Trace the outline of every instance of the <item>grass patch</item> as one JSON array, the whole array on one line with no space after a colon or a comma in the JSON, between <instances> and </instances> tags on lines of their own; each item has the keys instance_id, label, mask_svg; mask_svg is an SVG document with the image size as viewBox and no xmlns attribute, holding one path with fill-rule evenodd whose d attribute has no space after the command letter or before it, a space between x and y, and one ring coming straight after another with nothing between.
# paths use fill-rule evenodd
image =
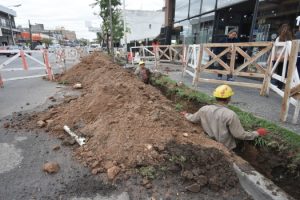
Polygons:
<instances>
[{"instance_id":1,"label":"grass patch","mask_svg":"<svg viewBox=\"0 0 300 200\"><path fill-rule=\"evenodd\" d=\"M182 111L183 107L183 105L179 103L178 102L175 106L175 110L179 112Z\"/></svg>"},{"instance_id":2,"label":"grass patch","mask_svg":"<svg viewBox=\"0 0 300 200\"><path fill-rule=\"evenodd\" d=\"M71 83L67 80L61 80L57 83L63 85L67 85Z\"/></svg>"},{"instance_id":3,"label":"grass patch","mask_svg":"<svg viewBox=\"0 0 300 200\"><path fill-rule=\"evenodd\" d=\"M143 177L149 180L151 180L155 179L157 174L156 169L152 166L145 166L147 167L142 167L138 169L138 173Z\"/></svg>"},{"instance_id":4,"label":"grass patch","mask_svg":"<svg viewBox=\"0 0 300 200\"><path fill-rule=\"evenodd\" d=\"M271 134L268 135L262 138L262 137L254 141L254 144L259 147L263 147L270 148L274 150L282 152L286 151L293 154L292 158L295 162L300 164L300 136L296 133L285 128L281 127L274 123L261 118L257 117L250 113L243 111L239 108L231 105L227 106L232 110L238 115L241 122L245 130L250 131L256 130L258 128L262 127L267 129ZM162 76L158 77L152 77L151 82L154 86L158 86L162 91L166 92L167 96L171 94L177 98L175 109L178 110L178 102L187 100L196 102L202 105L212 104L215 103L214 98L204 93L197 91L193 90L187 86L183 85L178 86L176 81L173 80L166 76Z\"/></svg>"}]
</instances>

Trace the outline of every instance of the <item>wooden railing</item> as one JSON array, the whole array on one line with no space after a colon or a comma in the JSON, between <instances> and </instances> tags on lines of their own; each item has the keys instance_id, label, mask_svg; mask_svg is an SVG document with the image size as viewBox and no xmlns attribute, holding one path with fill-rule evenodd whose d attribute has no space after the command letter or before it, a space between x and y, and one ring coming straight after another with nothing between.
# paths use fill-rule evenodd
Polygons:
<instances>
[{"instance_id":1,"label":"wooden railing","mask_svg":"<svg viewBox=\"0 0 300 200\"><path fill-rule=\"evenodd\" d=\"M268 96L271 89L283 98L280 116L281 121L286 121L290 103L295 106L295 110L293 118L293 123L297 123L300 110L300 83L299 76L296 65L299 49L299 41L293 41L291 42L261 42L239 43L215 43L190 45L186 46L180 45L173 45L149 46L131 47L131 53L134 49L140 53L140 59L153 61L158 70L160 62L181 63L183 67L183 75L187 74L193 77L193 85L197 85L203 83L208 83L225 84L251 88L255 88L260 89L260 95L264 96ZM262 81L256 83L245 81L236 81L216 80L217 77L211 78L204 78L203 74L218 74L252 78L259 79ZM280 89L272 83L272 79L281 82L285 85L284 89ZM283 65L282 74L277 74L276 69L281 61ZM288 44L291 46L291 52L289 52ZM279 55L276 55L280 47ZM214 68L217 64L218 69Z\"/></svg>"},{"instance_id":2,"label":"wooden railing","mask_svg":"<svg viewBox=\"0 0 300 200\"><path fill-rule=\"evenodd\" d=\"M219 43L205 44L201 45L199 52L198 61L199 59L198 65L196 68L196 73L194 77L193 83L196 84L203 82L210 83L215 83L233 85L241 86L260 89L263 96L266 92L266 80L267 69L256 61L263 56L270 54L272 47L272 42L256 42L254 43ZM210 79L200 77L205 73L228 75L245 77L260 78L264 80L260 84L254 83L233 81L219 80L215 78ZM249 55L244 49L251 50L255 48L260 49L255 54ZM204 58L205 53L211 60ZM215 69L216 64L221 69ZM218 50L219 52L216 56L215 52ZM244 62L238 63L237 61L241 60ZM250 72L249 69L253 69ZM236 58L241 57L238 59Z\"/></svg>"},{"instance_id":3,"label":"wooden railing","mask_svg":"<svg viewBox=\"0 0 300 200\"><path fill-rule=\"evenodd\" d=\"M145 61L154 65L155 65L155 68L159 70L160 62L175 63L183 63L185 53L185 49L183 45L160 45L158 46L143 46L131 47L130 49L130 53L133 57L132 58L132 65L139 62L141 60Z\"/></svg>"}]
</instances>

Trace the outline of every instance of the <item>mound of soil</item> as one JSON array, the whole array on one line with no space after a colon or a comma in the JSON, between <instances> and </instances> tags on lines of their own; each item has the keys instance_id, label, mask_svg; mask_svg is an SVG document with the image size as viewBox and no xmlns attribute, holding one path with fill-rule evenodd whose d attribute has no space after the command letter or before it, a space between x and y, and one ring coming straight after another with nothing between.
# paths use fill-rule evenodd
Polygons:
<instances>
[{"instance_id":1,"label":"mound of soil","mask_svg":"<svg viewBox=\"0 0 300 200\"><path fill-rule=\"evenodd\" d=\"M72 84L81 82L83 87L81 96L74 98L66 98L65 102L57 106L52 107L46 112L40 113L31 118L33 121L32 125L37 126L36 122L40 120L47 122L46 130L62 138L67 136L62 127L67 125L76 133L88 139L84 146L75 149L75 156L91 169L94 174L105 172L112 167L119 167L122 172L134 168L140 168L144 166L160 166L173 160L175 164L179 165L181 176L192 182L199 184L199 177L205 180L200 187L207 186L213 190L240 188L237 178L230 163L231 155L224 146L208 138L198 124L194 125L186 121L174 108L171 102L155 88L150 85L146 85L130 72L111 62L110 58L101 54L95 54L83 59L81 63L75 66L59 79L63 82ZM196 150L188 147L197 146Z\"/></svg>"}]
</instances>

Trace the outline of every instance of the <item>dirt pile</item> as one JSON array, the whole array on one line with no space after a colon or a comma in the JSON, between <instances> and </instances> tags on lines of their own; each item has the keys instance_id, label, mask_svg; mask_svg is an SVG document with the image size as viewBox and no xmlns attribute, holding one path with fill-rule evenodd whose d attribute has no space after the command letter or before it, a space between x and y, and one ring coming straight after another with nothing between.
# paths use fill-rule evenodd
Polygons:
<instances>
[{"instance_id":1,"label":"dirt pile","mask_svg":"<svg viewBox=\"0 0 300 200\"><path fill-rule=\"evenodd\" d=\"M37 115L32 118L34 127L39 120L50 121L44 128L62 138L67 137L63 130L63 126L67 125L76 133L87 138L87 144L74 150L75 154L83 163L91 168L93 174L114 171L113 176L132 168L140 168L146 166L157 166L163 163L173 163L166 166L170 168L179 167L181 176L202 187L206 185L215 190L232 188L237 187L238 182L230 164L227 160L231 155L223 146L209 139L202 131L199 125L194 125L184 120L182 116L174 110L174 105L156 89L150 85L146 85L139 80L130 72L111 62L107 56L100 54L95 54L84 59L60 78L60 81L71 84L81 82L83 87L81 96L74 98L67 98L63 104L52 107L46 112ZM175 150L181 145L185 145L185 151ZM197 146L196 150L191 150L192 146ZM168 145L171 140L173 145ZM116 173L114 169L118 169Z\"/></svg>"}]
</instances>

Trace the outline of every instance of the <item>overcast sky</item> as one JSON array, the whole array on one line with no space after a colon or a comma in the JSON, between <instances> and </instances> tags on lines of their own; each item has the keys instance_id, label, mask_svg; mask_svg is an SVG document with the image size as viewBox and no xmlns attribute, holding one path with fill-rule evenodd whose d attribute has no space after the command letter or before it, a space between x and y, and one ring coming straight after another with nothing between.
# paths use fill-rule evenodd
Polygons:
<instances>
[{"instance_id":1,"label":"overcast sky","mask_svg":"<svg viewBox=\"0 0 300 200\"><path fill-rule=\"evenodd\" d=\"M17 16L15 20L17 25L21 25L24 27L28 27L28 20L30 20L32 24L39 23L44 24L46 29L53 29L57 27L62 26L67 29L76 31L77 38L86 38L91 39L95 38L95 33L88 32L88 30L85 24L86 21L91 21L94 26L100 26L100 18L93 14L98 10L89 6L96 1L94 0L0 0L0 5L6 6L6 7L19 4L22 4L22 6L16 8L10 7L17 12ZM126 0L126 9L153 10L157 10L162 8L165 0Z\"/></svg>"}]
</instances>

